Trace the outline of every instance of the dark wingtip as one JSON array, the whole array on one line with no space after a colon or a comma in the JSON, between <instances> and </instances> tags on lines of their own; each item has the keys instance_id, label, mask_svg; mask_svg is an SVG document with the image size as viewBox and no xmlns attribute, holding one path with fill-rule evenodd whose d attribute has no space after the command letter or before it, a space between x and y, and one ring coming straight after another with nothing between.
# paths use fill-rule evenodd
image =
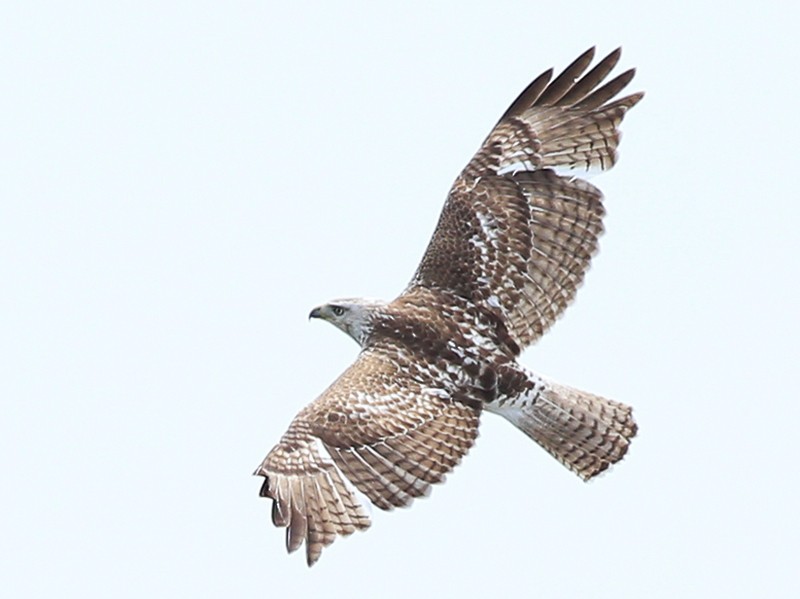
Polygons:
<instances>
[{"instance_id":1,"label":"dark wingtip","mask_svg":"<svg viewBox=\"0 0 800 599\"><path fill-rule=\"evenodd\" d=\"M269 494L269 478L262 474L257 474L257 475L266 477L258 494L262 497L272 497Z\"/></svg>"},{"instance_id":2,"label":"dark wingtip","mask_svg":"<svg viewBox=\"0 0 800 599\"><path fill-rule=\"evenodd\" d=\"M588 110L597 108L615 96L627 86L633 78L635 74L635 69L631 68L616 77L591 93L576 104L576 106Z\"/></svg>"},{"instance_id":3,"label":"dark wingtip","mask_svg":"<svg viewBox=\"0 0 800 599\"><path fill-rule=\"evenodd\" d=\"M317 563L321 555L321 551L319 554L313 555L312 555L307 551L306 557L306 561L307 565L309 568L313 566Z\"/></svg>"},{"instance_id":4,"label":"dark wingtip","mask_svg":"<svg viewBox=\"0 0 800 599\"><path fill-rule=\"evenodd\" d=\"M634 106L645 97L645 92L643 91L642 91L629 95L630 102L628 107L630 108Z\"/></svg>"},{"instance_id":5,"label":"dark wingtip","mask_svg":"<svg viewBox=\"0 0 800 599\"><path fill-rule=\"evenodd\" d=\"M547 86L551 79L554 71L550 68L535 78L519 95L503 114L500 119L500 122L508 118L519 115L532 105L538 98Z\"/></svg>"},{"instance_id":6,"label":"dark wingtip","mask_svg":"<svg viewBox=\"0 0 800 599\"><path fill-rule=\"evenodd\" d=\"M618 63L621 57L622 51L621 45L611 52L600 61L597 65L602 65L606 70L606 72L610 72Z\"/></svg>"},{"instance_id":7,"label":"dark wingtip","mask_svg":"<svg viewBox=\"0 0 800 599\"><path fill-rule=\"evenodd\" d=\"M271 514L273 525L277 527L285 527L289 525L289 520L286 514L282 512L278 501L273 499Z\"/></svg>"},{"instance_id":8,"label":"dark wingtip","mask_svg":"<svg viewBox=\"0 0 800 599\"><path fill-rule=\"evenodd\" d=\"M636 73L636 67L627 70L616 78L620 83L618 84L623 88L632 80Z\"/></svg>"},{"instance_id":9,"label":"dark wingtip","mask_svg":"<svg viewBox=\"0 0 800 599\"><path fill-rule=\"evenodd\" d=\"M290 554L294 553L302 544L302 541L298 542L292 539L292 529L290 525L286 529L286 545L287 553Z\"/></svg>"},{"instance_id":10,"label":"dark wingtip","mask_svg":"<svg viewBox=\"0 0 800 599\"><path fill-rule=\"evenodd\" d=\"M577 57L572 63L577 63L583 60L588 60L590 63L593 59L596 52L596 45L593 45L586 50Z\"/></svg>"},{"instance_id":11,"label":"dark wingtip","mask_svg":"<svg viewBox=\"0 0 800 599\"><path fill-rule=\"evenodd\" d=\"M574 87L575 83L583 74L592 62L595 52L595 46L587 50L569 64L547 87L536 100L535 105L542 106L554 105Z\"/></svg>"}]
</instances>

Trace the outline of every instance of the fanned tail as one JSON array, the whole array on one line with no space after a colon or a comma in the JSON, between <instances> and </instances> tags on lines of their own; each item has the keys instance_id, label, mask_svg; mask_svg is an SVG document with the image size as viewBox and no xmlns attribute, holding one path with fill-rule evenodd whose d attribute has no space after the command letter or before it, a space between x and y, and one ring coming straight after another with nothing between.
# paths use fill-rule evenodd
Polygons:
<instances>
[{"instance_id":1,"label":"fanned tail","mask_svg":"<svg viewBox=\"0 0 800 599\"><path fill-rule=\"evenodd\" d=\"M630 406L564 385L537 377L531 388L520 396L488 409L507 418L560 462L583 479L588 480L604 471L624 457L637 430Z\"/></svg>"}]
</instances>

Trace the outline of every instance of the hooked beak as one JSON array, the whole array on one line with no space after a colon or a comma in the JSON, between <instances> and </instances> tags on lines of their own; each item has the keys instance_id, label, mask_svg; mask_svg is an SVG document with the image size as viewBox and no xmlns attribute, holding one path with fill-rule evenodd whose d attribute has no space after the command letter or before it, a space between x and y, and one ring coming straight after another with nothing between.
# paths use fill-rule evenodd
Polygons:
<instances>
[{"instance_id":1,"label":"hooked beak","mask_svg":"<svg viewBox=\"0 0 800 599\"><path fill-rule=\"evenodd\" d=\"M321 307L315 307L309 314L309 320L313 318L322 318L322 314Z\"/></svg>"}]
</instances>

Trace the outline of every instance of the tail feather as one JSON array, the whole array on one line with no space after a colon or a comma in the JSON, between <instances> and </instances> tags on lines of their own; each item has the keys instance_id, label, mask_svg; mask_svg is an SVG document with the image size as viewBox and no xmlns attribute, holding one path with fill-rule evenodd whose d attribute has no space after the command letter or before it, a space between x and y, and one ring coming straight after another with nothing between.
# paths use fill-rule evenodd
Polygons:
<instances>
[{"instance_id":1,"label":"tail feather","mask_svg":"<svg viewBox=\"0 0 800 599\"><path fill-rule=\"evenodd\" d=\"M637 430L630 406L570 387L549 381L541 381L532 403L529 396L520 396L518 401L510 401L496 411L511 421L527 435L534 440L560 462L583 479L588 480L604 471L624 457Z\"/></svg>"}]
</instances>

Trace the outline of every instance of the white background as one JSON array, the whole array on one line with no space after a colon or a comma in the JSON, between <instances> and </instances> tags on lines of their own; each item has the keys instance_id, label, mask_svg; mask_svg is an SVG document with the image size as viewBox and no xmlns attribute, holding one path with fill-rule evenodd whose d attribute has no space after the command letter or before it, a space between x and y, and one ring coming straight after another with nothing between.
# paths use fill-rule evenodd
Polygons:
<instances>
[{"instance_id":1,"label":"white background","mask_svg":"<svg viewBox=\"0 0 800 599\"><path fill-rule=\"evenodd\" d=\"M222 2L6 3L0 16L0 478L0 586L7 597L796 597L798 592L798 295L798 17L791 3L593 2L380 3ZM533 77L552 65L559 69L595 43L602 55L623 44L622 68L639 67L631 89L648 95L626 118L620 161L614 170L593 180L607 195L607 234L577 302L544 340L524 355L524 364L557 379L634 405L641 430L627 459L602 479L585 485L507 423L486 415L478 444L444 486L408 510L377 514L371 531L336 542L309 571L301 554L288 556L252 472L298 410L325 388L357 355L353 342L327 324L305 321L310 308L333 297L363 295L391 298L404 287L425 247L450 184L504 109Z\"/></svg>"}]
</instances>

